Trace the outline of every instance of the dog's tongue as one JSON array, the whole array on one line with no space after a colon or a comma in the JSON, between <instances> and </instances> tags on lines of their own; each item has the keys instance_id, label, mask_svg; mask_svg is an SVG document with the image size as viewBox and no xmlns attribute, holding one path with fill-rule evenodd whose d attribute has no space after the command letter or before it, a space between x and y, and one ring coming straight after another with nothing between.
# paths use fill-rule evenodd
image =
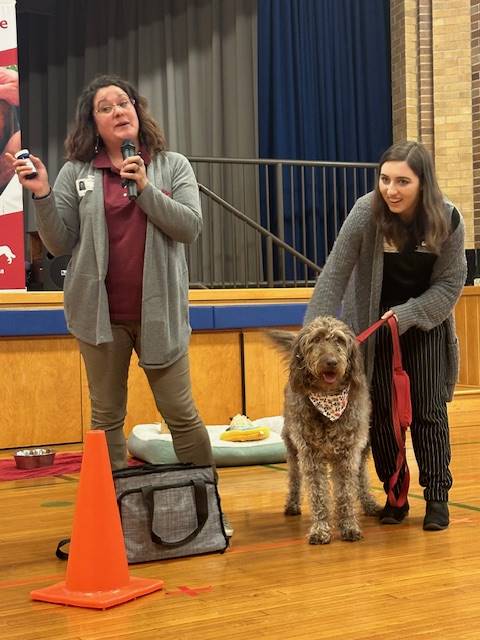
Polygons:
<instances>
[{"instance_id":1,"label":"dog's tongue","mask_svg":"<svg viewBox=\"0 0 480 640\"><path fill-rule=\"evenodd\" d=\"M336 374L333 372L323 372L323 379L329 384L331 384L335 382L336 380Z\"/></svg>"}]
</instances>

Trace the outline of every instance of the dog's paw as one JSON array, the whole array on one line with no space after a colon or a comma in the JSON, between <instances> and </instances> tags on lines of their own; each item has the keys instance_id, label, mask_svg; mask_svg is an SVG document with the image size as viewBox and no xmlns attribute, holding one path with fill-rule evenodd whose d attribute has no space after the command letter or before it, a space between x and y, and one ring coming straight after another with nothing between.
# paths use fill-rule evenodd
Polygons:
<instances>
[{"instance_id":1,"label":"dog's paw","mask_svg":"<svg viewBox=\"0 0 480 640\"><path fill-rule=\"evenodd\" d=\"M367 516L378 517L383 508L382 506L377 503L373 497L368 497L362 501L362 510L364 515Z\"/></svg>"},{"instance_id":2,"label":"dog's paw","mask_svg":"<svg viewBox=\"0 0 480 640\"><path fill-rule=\"evenodd\" d=\"M286 505L284 510L284 514L287 515L300 515L301 513L301 508L297 505Z\"/></svg>"},{"instance_id":3,"label":"dog's paw","mask_svg":"<svg viewBox=\"0 0 480 640\"><path fill-rule=\"evenodd\" d=\"M362 534L360 529L355 527L346 527L341 530L341 539L345 541L353 542L358 541L362 539Z\"/></svg>"},{"instance_id":4,"label":"dog's paw","mask_svg":"<svg viewBox=\"0 0 480 640\"><path fill-rule=\"evenodd\" d=\"M314 545L329 544L333 538L329 529L324 529L312 528L308 536L308 540L309 544Z\"/></svg>"}]
</instances>

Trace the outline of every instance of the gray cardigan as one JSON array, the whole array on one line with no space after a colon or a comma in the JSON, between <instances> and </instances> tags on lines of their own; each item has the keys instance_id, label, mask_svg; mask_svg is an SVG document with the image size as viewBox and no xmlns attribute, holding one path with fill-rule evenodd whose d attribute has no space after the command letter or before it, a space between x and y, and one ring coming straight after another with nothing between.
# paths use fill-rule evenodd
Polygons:
<instances>
[{"instance_id":1,"label":"gray cardigan","mask_svg":"<svg viewBox=\"0 0 480 640\"><path fill-rule=\"evenodd\" d=\"M305 324L318 315L335 315L341 317L357 334L378 320L383 276L383 236L374 221L371 206L373 196L373 191L358 199L341 228L337 239L317 282L305 316ZM464 247L464 223L460 215L460 223L444 244L434 266L429 288L418 297L392 308L398 319L400 335L414 326L427 331L447 320L446 371L447 384L446 398L451 400L458 375L459 354L453 315L453 308L462 291L467 271ZM364 350L367 378L372 379L375 345L375 333L367 341ZM445 201L446 211L450 225L453 204Z\"/></svg>"},{"instance_id":2,"label":"gray cardigan","mask_svg":"<svg viewBox=\"0 0 480 640\"><path fill-rule=\"evenodd\" d=\"M187 351L190 333L188 314L188 276L184 244L194 242L202 229L202 219L198 187L194 173L187 159L179 153L167 152L154 157L146 170L149 182L137 199L137 203L147 216L143 280L140 365L146 368L161 368L173 363ZM105 282L108 266L108 241L104 205L102 171L87 163L69 161L61 168L50 197L34 200L39 233L47 249L54 255L72 255L64 282L64 307L69 331L79 339L94 345L113 341ZM85 195L79 196L77 189L78 181L83 179L88 186ZM170 197L161 191L172 193Z\"/></svg>"}]
</instances>

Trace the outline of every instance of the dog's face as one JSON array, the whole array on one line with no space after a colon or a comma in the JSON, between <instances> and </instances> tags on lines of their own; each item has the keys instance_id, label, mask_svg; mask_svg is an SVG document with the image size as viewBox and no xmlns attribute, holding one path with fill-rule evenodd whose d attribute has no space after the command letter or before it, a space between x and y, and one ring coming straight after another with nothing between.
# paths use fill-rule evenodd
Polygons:
<instances>
[{"instance_id":1,"label":"dog's face","mask_svg":"<svg viewBox=\"0 0 480 640\"><path fill-rule=\"evenodd\" d=\"M333 317L319 316L301 330L297 335L285 332L275 331L270 332L270 336L284 351L289 350L291 355L290 364L290 385L295 392L306 394L315 393L335 393L343 389L357 373L359 358L359 347L354 335L347 325Z\"/></svg>"}]
</instances>

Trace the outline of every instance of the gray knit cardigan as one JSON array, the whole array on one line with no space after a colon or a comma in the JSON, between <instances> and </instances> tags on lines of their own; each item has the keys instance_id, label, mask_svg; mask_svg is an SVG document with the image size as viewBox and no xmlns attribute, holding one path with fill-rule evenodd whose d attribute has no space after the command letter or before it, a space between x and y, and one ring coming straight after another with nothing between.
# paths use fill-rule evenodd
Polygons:
<instances>
[{"instance_id":1,"label":"gray knit cardigan","mask_svg":"<svg viewBox=\"0 0 480 640\"><path fill-rule=\"evenodd\" d=\"M136 201L147 217L143 280L140 365L146 368L161 368L173 363L187 351L190 333L188 314L188 276L184 245L193 242L201 231L202 221L198 187L194 173L187 159L179 153L167 152L154 157L146 170L149 182ZM39 233L47 249L54 255L72 255L64 282L64 310L70 332L80 340L96 345L112 341L108 299L105 283L108 266L108 241L104 205L102 171L87 163L69 161L61 168L50 196L34 201ZM82 179L93 186L82 197L78 195L77 184Z\"/></svg>"},{"instance_id":2,"label":"gray knit cardigan","mask_svg":"<svg viewBox=\"0 0 480 640\"><path fill-rule=\"evenodd\" d=\"M373 191L358 199L341 228L337 239L322 271L319 276L306 312L305 324L318 315L332 315L341 317L357 334L378 320L383 276L383 237L374 220L371 206L373 197ZM459 353L453 314L453 309L464 285L467 271L464 247L464 223L460 215L460 223L444 243L440 254L435 261L429 288L419 296L392 308L398 319L400 335L414 326L427 331L447 320L446 360L447 364L446 378L447 382L446 399L451 400L458 375ZM365 366L368 379L372 378L375 346L375 333L364 346ZM446 214L450 225L453 204L445 201Z\"/></svg>"}]
</instances>

